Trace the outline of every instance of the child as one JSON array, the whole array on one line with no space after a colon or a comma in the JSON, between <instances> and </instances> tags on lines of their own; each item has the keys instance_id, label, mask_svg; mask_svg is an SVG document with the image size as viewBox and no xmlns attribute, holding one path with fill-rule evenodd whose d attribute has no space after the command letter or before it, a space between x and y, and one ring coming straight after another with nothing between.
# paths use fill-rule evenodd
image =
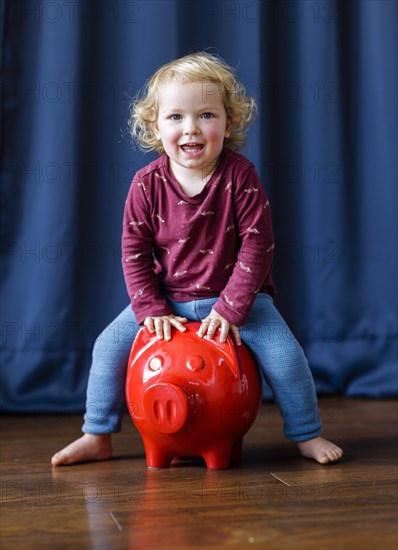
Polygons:
<instances>
[{"instance_id":1,"label":"child","mask_svg":"<svg viewBox=\"0 0 398 550\"><path fill-rule=\"evenodd\" d=\"M132 341L141 323L160 339L170 340L173 328L183 332L188 319L201 321L199 336L211 339L218 336L224 342L230 331L238 345L243 341L248 345L272 390L284 421L284 434L297 443L302 454L323 464L338 460L344 454L338 446L320 437L321 426L312 376L302 350L273 304L274 288L271 272L274 245L269 204L252 163L235 151L244 143L244 128L251 120L255 105L253 99L246 96L232 69L219 58L207 53L196 53L179 59L160 68L148 82L144 97L132 106L132 134L143 148L158 151L162 156L135 174L127 199L124 217L122 244L124 274L131 303L102 334L95 343L87 393L87 405L82 436L52 457L53 466L91 460L106 460L112 456L111 433L119 431L124 405L124 389L127 363Z\"/></svg>"}]
</instances>

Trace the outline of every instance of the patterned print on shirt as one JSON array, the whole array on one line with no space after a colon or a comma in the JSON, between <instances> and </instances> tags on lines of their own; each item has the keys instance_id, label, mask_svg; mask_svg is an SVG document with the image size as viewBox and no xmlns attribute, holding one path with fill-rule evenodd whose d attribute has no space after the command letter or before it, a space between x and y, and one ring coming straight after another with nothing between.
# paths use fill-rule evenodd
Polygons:
<instances>
[{"instance_id":1,"label":"patterned print on shirt","mask_svg":"<svg viewBox=\"0 0 398 550\"><path fill-rule=\"evenodd\" d=\"M125 262L128 262L133 261L139 258L142 254L141 253L137 253L132 255L131 255L126 258Z\"/></svg>"},{"instance_id":2,"label":"patterned print on shirt","mask_svg":"<svg viewBox=\"0 0 398 550\"><path fill-rule=\"evenodd\" d=\"M234 305L233 301L228 298L228 297L229 296L223 295L224 300L231 306L235 306Z\"/></svg>"},{"instance_id":3,"label":"patterned print on shirt","mask_svg":"<svg viewBox=\"0 0 398 550\"><path fill-rule=\"evenodd\" d=\"M213 211L203 211L199 213L201 214L199 215L206 216L213 215L216 213Z\"/></svg>"},{"instance_id":4,"label":"patterned print on shirt","mask_svg":"<svg viewBox=\"0 0 398 550\"><path fill-rule=\"evenodd\" d=\"M248 188L244 190L244 192L249 194L253 193L257 193L258 192L258 188L252 187L250 188Z\"/></svg>"},{"instance_id":5,"label":"patterned print on shirt","mask_svg":"<svg viewBox=\"0 0 398 550\"><path fill-rule=\"evenodd\" d=\"M250 267L245 265L241 262L239 262L239 267L240 265L241 269L248 273L252 273L252 271Z\"/></svg>"},{"instance_id":6,"label":"patterned print on shirt","mask_svg":"<svg viewBox=\"0 0 398 550\"><path fill-rule=\"evenodd\" d=\"M160 179L165 182L167 182L167 179L163 176L156 172L155 173L154 175L156 175L154 176Z\"/></svg>"},{"instance_id":7,"label":"patterned print on shirt","mask_svg":"<svg viewBox=\"0 0 398 550\"><path fill-rule=\"evenodd\" d=\"M212 289L208 286L202 285L200 284L196 284L195 287L199 290L210 290Z\"/></svg>"},{"instance_id":8,"label":"patterned print on shirt","mask_svg":"<svg viewBox=\"0 0 398 550\"><path fill-rule=\"evenodd\" d=\"M183 270L185 271L178 271L173 274L174 277L180 277L186 274L187 272L187 270Z\"/></svg>"},{"instance_id":9,"label":"patterned print on shirt","mask_svg":"<svg viewBox=\"0 0 398 550\"><path fill-rule=\"evenodd\" d=\"M270 245L271 246L267 249L267 253L274 249L275 248L275 244L274 244Z\"/></svg>"},{"instance_id":10,"label":"patterned print on shirt","mask_svg":"<svg viewBox=\"0 0 398 550\"><path fill-rule=\"evenodd\" d=\"M215 252L211 249L201 249L200 252L201 253L205 255L213 255L214 253Z\"/></svg>"}]
</instances>

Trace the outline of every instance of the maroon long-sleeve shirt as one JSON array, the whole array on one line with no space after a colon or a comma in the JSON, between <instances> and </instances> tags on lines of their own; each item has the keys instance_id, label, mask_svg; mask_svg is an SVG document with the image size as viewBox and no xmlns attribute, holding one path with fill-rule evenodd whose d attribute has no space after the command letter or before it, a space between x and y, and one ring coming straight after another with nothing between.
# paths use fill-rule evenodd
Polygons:
<instances>
[{"instance_id":1,"label":"maroon long-sleeve shirt","mask_svg":"<svg viewBox=\"0 0 398 550\"><path fill-rule=\"evenodd\" d=\"M220 297L213 308L231 323L241 327L247 318L256 295L260 291L274 296L275 290L271 275L274 244L269 203L253 164L240 154L224 148L221 154L217 168L201 193L191 198L183 192L170 169L167 155L163 155L136 173L127 198L123 223L122 258L125 280L137 322L142 323L147 316L160 316L172 313L165 300L166 295L176 301L188 301L212 297Z\"/></svg>"}]
</instances>

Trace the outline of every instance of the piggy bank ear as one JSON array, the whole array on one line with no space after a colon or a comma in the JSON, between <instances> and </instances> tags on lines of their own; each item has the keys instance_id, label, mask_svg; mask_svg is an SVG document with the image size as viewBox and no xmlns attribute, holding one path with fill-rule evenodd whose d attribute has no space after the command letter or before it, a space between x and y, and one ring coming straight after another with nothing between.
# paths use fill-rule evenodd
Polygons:
<instances>
[{"instance_id":1,"label":"piggy bank ear","mask_svg":"<svg viewBox=\"0 0 398 550\"><path fill-rule=\"evenodd\" d=\"M217 342L217 346L219 350L223 356L230 370L233 375L234 379L239 379L239 361L238 356L235 349L235 345L233 341L231 336L228 336L226 343L221 343Z\"/></svg>"},{"instance_id":2,"label":"piggy bank ear","mask_svg":"<svg viewBox=\"0 0 398 550\"><path fill-rule=\"evenodd\" d=\"M142 327L138 332L133 342L129 358L128 365L130 366L132 363L134 361L150 346L153 340L156 340L156 335L151 334L146 327Z\"/></svg>"}]
</instances>

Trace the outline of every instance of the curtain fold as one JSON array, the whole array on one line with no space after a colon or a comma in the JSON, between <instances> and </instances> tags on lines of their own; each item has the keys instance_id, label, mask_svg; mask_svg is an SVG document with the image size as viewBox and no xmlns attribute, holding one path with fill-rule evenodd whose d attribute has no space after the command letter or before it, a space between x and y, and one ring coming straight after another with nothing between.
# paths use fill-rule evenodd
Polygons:
<instances>
[{"instance_id":1,"label":"curtain fold","mask_svg":"<svg viewBox=\"0 0 398 550\"><path fill-rule=\"evenodd\" d=\"M134 172L154 158L154 154L143 154L131 143L128 133L129 103L157 67L169 60L203 48L218 53L236 68L249 93L256 96L259 108L257 121L249 131L245 154L255 163L271 202L276 242L274 275L278 292L276 303L305 349L320 393L389 398L398 394L397 265L397 3L391 0L297 2L283 1L180 1L176 0L64 2L60 0L5 0L2 5L1 200L1 410L11 412L62 412L82 410L94 339L128 302L121 269L120 238L124 202Z\"/></svg>"}]
</instances>

